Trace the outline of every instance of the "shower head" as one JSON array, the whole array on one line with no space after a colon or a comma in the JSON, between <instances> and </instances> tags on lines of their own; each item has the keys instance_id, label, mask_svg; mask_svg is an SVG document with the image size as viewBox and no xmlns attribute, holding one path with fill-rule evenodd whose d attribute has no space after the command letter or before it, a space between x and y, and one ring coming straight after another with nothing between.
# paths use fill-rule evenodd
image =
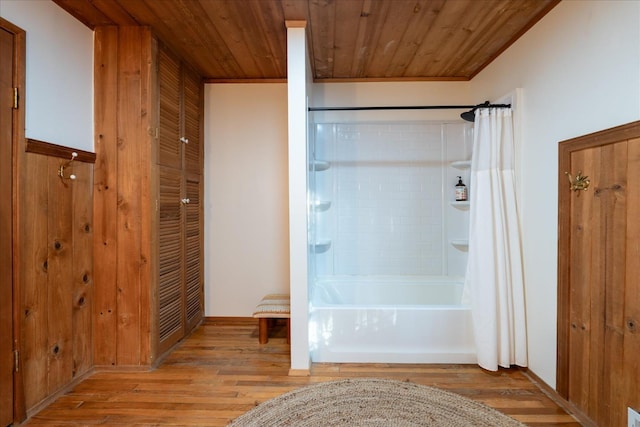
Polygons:
<instances>
[{"instance_id":1,"label":"shower head","mask_svg":"<svg viewBox=\"0 0 640 427\"><path fill-rule=\"evenodd\" d=\"M475 107L474 109L461 113L460 117L464 120L466 121L473 122L475 121Z\"/></svg>"},{"instance_id":2,"label":"shower head","mask_svg":"<svg viewBox=\"0 0 640 427\"><path fill-rule=\"evenodd\" d=\"M475 121L475 110L482 107L487 107L491 106L489 101L485 101L483 104L479 104L470 110L466 112L461 113L460 117L464 120L466 121L473 122Z\"/></svg>"}]
</instances>

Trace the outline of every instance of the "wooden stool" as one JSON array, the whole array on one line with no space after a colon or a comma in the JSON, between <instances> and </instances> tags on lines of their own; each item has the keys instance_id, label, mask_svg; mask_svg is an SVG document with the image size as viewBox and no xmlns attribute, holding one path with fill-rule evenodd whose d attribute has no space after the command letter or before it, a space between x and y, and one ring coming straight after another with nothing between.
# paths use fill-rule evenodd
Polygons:
<instances>
[{"instance_id":1,"label":"wooden stool","mask_svg":"<svg viewBox=\"0 0 640 427\"><path fill-rule=\"evenodd\" d=\"M269 294L264 297L257 306L252 316L259 319L259 343L264 344L268 342L268 333L270 325L274 319L286 319L287 327L287 343L290 344L290 296L287 294Z\"/></svg>"}]
</instances>

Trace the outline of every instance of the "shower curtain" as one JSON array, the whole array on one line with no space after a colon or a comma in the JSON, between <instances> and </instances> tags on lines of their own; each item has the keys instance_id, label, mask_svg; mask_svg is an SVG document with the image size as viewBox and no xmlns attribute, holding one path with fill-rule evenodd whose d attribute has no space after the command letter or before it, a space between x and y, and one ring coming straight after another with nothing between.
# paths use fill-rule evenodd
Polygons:
<instances>
[{"instance_id":1,"label":"shower curtain","mask_svg":"<svg viewBox=\"0 0 640 427\"><path fill-rule=\"evenodd\" d=\"M510 108L481 108L476 111L470 185L470 220L468 261L465 286L470 296L478 363L484 369L496 371L498 366L507 367L512 365L527 366L526 327L520 233L516 202L514 163L514 149L512 112Z\"/></svg>"}]
</instances>

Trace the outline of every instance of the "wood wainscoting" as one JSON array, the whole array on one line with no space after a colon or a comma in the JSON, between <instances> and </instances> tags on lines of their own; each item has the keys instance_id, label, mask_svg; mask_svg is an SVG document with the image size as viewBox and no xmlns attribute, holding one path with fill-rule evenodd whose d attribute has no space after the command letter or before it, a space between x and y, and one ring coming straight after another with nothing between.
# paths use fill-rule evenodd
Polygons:
<instances>
[{"instance_id":1,"label":"wood wainscoting","mask_svg":"<svg viewBox=\"0 0 640 427\"><path fill-rule=\"evenodd\" d=\"M622 426L627 424L627 407L640 409L640 244L640 125L640 121L561 142L559 148L558 340L558 364L557 391L598 426ZM570 173L575 183L576 175L586 176L572 192L565 173Z\"/></svg>"},{"instance_id":2,"label":"wood wainscoting","mask_svg":"<svg viewBox=\"0 0 640 427\"><path fill-rule=\"evenodd\" d=\"M93 367L92 348L93 259L93 165L95 154L38 141L27 140L19 155L20 173L19 214L17 218L20 238L19 250L20 291L21 359L26 407L30 414L48 398L66 387ZM73 151L79 154L65 169L65 179L59 176L59 168L71 160ZM68 178L71 173L76 179Z\"/></svg>"}]
</instances>

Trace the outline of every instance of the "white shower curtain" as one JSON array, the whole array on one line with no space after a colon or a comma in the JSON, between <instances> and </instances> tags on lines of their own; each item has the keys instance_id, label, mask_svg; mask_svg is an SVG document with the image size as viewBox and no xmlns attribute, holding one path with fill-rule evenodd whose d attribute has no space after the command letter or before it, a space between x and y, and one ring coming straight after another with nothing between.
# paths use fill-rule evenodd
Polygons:
<instances>
[{"instance_id":1,"label":"white shower curtain","mask_svg":"<svg viewBox=\"0 0 640 427\"><path fill-rule=\"evenodd\" d=\"M498 366L507 367L512 365L527 366L526 327L520 233L517 211L514 166L514 149L512 112L510 108L481 108L476 111L470 185L470 221L468 263L465 281L466 290L471 299L473 323L478 363L484 369L496 371Z\"/></svg>"}]
</instances>

